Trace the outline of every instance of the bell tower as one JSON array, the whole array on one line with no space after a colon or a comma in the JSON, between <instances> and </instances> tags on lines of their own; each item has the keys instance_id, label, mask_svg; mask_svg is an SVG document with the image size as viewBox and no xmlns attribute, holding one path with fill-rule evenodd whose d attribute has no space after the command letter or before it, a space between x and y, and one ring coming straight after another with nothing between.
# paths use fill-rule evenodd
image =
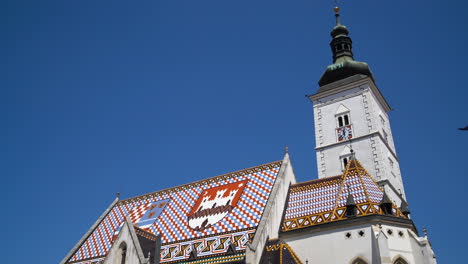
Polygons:
<instances>
[{"instance_id":1,"label":"bell tower","mask_svg":"<svg viewBox=\"0 0 468 264\"><path fill-rule=\"evenodd\" d=\"M353 42L349 35L349 30L340 21L339 8L335 7L336 24L330 33L332 38L330 45L332 53L333 63L328 66L318 82L319 90L308 98L313 102L314 114L317 164L319 178L341 175L352 154L357 158L380 185L384 187L389 197L397 204L401 204L402 198L406 200L398 159L395 148L388 114L391 109L375 82L373 75L367 63L355 61L352 49Z\"/></svg>"}]
</instances>

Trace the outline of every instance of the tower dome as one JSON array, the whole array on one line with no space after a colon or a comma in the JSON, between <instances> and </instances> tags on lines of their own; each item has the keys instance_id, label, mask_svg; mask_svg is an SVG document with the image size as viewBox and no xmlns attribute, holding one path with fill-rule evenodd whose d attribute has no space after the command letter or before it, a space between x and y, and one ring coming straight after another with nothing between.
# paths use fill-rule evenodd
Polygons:
<instances>
[{"instance_id":1,"label":"tower dome","mask_svg":"<svg viewBox=\"0 0 468 264\"><path fill-rule=\"evenodd\" d=\"M330 34L332 38L330 45L333 56L333 64L328 66L319 81L319 85L320 87L345 78L358 74L369 76L373 79L372 73L367 63L363 62L355 61L353 57L352 46L352 40L349 36L349 31L346 26L342 25L340 22L339 8L337 6L335 9L336 24Z\"/></svg>"}]
</instances>

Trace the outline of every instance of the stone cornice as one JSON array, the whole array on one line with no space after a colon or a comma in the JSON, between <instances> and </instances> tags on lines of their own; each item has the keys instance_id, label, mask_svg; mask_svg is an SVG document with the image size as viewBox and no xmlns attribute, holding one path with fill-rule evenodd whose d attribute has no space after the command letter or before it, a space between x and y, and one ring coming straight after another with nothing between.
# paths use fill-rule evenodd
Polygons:
<instances>
[{"instance_id":1,"label":"stone cornice","mask_svg":"<svg viewBox=\"0 0 468 264\"><path fill-rule=\"evenodd\" d=\"M370 138L378 135L381 140L386 146L389 151L395 159L396 160L399 162L399 160L396 154L393 150L389 145L387 141L385 140L379 130L365 135L353 138L352 141L354 141L366 138ZM319 151L330 147L349 143L348 141L344 141L340 142L337 142L315 148L316 151Z\"/></svg>"},{"instance_id":2,"label":"stone cornice","mask_svg":"<svg viewBox=\"0 0 468 264\"><path fill-rule=\"evenodd\" d=\"M319 225L315 225L299 229L291 230L284 232L280 233L280 240L283 236L285 238L299 234L312 233L318 233L337 229L342 228L350 227L358 225L387 224L399 225L399 226L408 228L416 232L418 232L412 220L393 216L381 215L375 214L373 215L369 215L357 217L341 220L331 222L327 222Z\"/></svg>"},{"instance_id":3,"label":"stone cornice","mask_svg":"<svg viewBox=\"0 0 468 264\"><path fill-rule=\"evenodd\" d=\"M362 85L368 84L370 88L375 94L376 98L383 107L387 113L392 109L376 85L371 78L367 77L357 78L356 75L339 81L338 82L329 84L331 86L337 86L335 87L330 87L330 89L308 96L312 102L317 101L325 97L329 96L358 87Z\"/></svg>"}]
</instances>

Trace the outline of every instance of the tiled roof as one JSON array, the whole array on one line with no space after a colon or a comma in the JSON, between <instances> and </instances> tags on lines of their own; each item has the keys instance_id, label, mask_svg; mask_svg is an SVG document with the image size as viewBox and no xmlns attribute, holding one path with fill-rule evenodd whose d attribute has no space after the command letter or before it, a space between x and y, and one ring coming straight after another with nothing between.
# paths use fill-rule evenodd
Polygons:
<instances>
[{"instance_id":1,"label":"tiled roof","mask_svg":"<svg viewBox=\"0 0 468 264\"><path fill-rule=\"evenodd\" d=\"M346 202L349 192L353 195L354 200L357 206L357 216L372 214L383 214L379 206L381 200L383 196L383 191L366 170L362 166L356 159L350 161L343 175L325 178L296 184L291 186L288 203L285 213L282 225L282 231L288 231L307 227L334 221L345 219ZM400 217L406 218L394 204L393 207L393 214Z\"/></svg>"},{"instance_id":2,"label":"tiled roof","mask_svg":"<svg viewBox=\"0 0 468 264\"><path fill-rule=\"evenodd\" d=\"M160 234L162 243L161 254L161 263L187 260L193 248L197 249L197 257L215 256L226 251L231 243L235 245L237 251L245 250L246 243L252 239L281 166L281 161L267 164L164 190L120 201L115 205L68 261L69 264L103 258L107 253L126 216L129 215L132 222L140 228L154 234Z\"/></svg>"}]
</instances>

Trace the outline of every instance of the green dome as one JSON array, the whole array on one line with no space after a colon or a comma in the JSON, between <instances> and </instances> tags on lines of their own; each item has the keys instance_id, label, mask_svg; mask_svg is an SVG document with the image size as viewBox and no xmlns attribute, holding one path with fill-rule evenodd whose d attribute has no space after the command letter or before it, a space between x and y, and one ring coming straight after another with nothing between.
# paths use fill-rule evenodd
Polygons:
<instances>
[{"instance_id":1,"label":"green dome","mask_svg":"<svg viewBox=\"0 0 468 264\"><path fill-rule=\"evenodd\" d=\"M351 60L344 60L344 61L330 65L327 68L322 76L319 81L319 86L323 86L330 83L358 74L366 75L373 78L372 73L367 63Z\"/></svg>"},{"instance_id":2,"label":"green dome","mask_svg":"<svg viewBox=\"0 0 468 264\"><path fill-rule=\"evenodd\" d=\"M364 62L354 61L352 49L352 40L349 36L349 32L346 26L342 25L339 20L339 14L336 14L336 25L329 34L333 37L330 43L333 56L333 64L328 66L319 81L319 87L359 74L373 78L372 73L367 63Z\"/></svg>"},{"instance_id":3,"label":"green dome","mask_svg":"<svg viewBox=\"0 0 468 264\"><path fill-rule=\"evenodd\" d=\"M330 34L333 37L331 38L335 38L340 35L346 35L346 37L349 33L348 29L344 25L338 24L332 30Z\"/></svg>"}]
</instances>

